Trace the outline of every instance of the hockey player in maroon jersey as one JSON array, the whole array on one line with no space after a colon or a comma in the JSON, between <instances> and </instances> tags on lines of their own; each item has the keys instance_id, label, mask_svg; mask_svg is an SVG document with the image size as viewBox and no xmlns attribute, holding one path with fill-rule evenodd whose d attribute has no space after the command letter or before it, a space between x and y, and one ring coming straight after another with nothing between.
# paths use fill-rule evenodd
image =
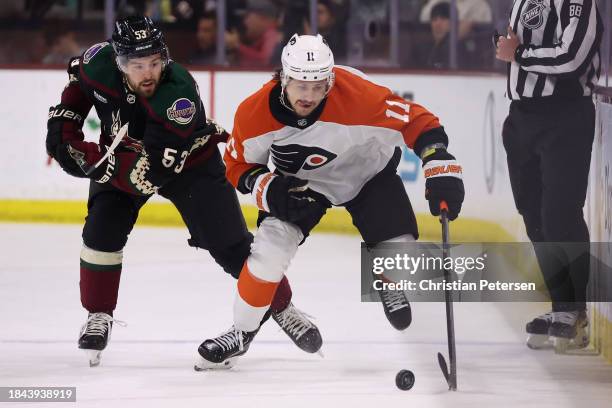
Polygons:
<instances>
[{"instance_id":1,"label":"hockey player in maroon jersey","mask_svg":"<svg viewBox=\"0 0 612 408\"><path fill-rule=\"evenodd\" d=\"M72 59L68 68L69 82L62 93L60 104L50 108L46 144L47 151L69 175L90 179L87 217L83 230L83 245L80 258L80 283L81 303L89 314L78 341L79 347L89 352L91 365L97 365L110 336L118 295L124 248L140 209L153 194L157 193L170 200L180 213L191 235L190 246L207 249L217 263L236 279L248 255L253 238L248 231L234 190L225 177L225 169L216 144L227 139L227 133L206 118L196 83L186 69L171 60L161 31L147 17L130 17L117 22L111 41L93 45L80 57ZM317 328L291 304L291 287L284 279L275 294L270 310L272 316L299 347L308 352L316 352L321 345L321 338ZM100 120L102 129L99 143L85 141L81 130L84 120L93 106ZM309 342L296 336L296 329L309 331ZM199 314L196 324L206 324L206 310ZM116 137L120 142L112 152L106 150Z\"/></svg>"}]
</instances>

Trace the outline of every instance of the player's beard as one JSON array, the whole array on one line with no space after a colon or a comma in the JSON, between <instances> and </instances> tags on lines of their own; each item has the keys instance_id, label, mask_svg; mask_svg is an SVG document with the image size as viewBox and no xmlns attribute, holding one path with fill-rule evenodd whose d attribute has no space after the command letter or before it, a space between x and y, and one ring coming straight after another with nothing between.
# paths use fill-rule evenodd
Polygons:
<instances>
[{"instance_id":1,"label":"player's beard","mask_svg":"<svg viewBox=\"0 0 612 408\"><path fill-rule=\"evenodd\" d=\"M139 82L137 85L133 83L127 75L125 75L124 79L131 90L141 97L150 97L154 94L158 87L159 81L154 78L147 79ZM145 87L145 84L150 85Z\"/></svg>"},{"instance_id":2,"label":"player's beard","mask_svg":"<svg viewBox=\"0 0 612 408\"><path fill-rule=\"evenodd\" d=\"M135 92L140 96L146 97L150 97L154 94L156 90L159 82L154 79L147 79L149 80L141 81L135 89Z\"/></svg>"},{"instance_id":3,"label":"player's beard","mask_svg":"<svg viewBox=\"0 0 612 408\"><path fill-rule=\"evenodd\" d=\"M319 104L314 101L308 101L298 100L293 106L294 110L298 116L305 117L307 116L314 111L318 105Z\"/></svg>"}]
</instances>

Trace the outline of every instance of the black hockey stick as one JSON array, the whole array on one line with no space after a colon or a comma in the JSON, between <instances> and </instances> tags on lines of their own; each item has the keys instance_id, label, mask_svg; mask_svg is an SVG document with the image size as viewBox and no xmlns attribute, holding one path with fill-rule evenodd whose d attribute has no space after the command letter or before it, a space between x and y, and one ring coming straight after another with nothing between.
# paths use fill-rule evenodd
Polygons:
<instances>
[{"instance_id":1,"label":"black hockey stick","mask_svg":"<svg viewBox=\"0 0 612 408\"><path fill-rule=\"evenodd\" d=\"M447 333L448 349L450 364L450 371L443 354L439 352L437 356L440 367L451 391L457 391L456 355L453 308L452 291L449 289L445 289L445 299L446 313ZM446 202L442 201L440 204L440 221L442 225L442 247L443 265L449 254L449 232L448 207ZM444 279L446 283L451 283L451 274L449 270L444 267Z\"/></svg>"}]
</instances>

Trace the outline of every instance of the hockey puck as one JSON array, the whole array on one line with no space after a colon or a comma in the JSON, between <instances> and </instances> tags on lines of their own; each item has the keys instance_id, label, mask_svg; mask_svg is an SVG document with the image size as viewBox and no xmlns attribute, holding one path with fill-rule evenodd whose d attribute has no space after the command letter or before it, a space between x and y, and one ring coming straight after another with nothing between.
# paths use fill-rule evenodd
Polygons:
<instances>
[{"instance_id":1,"label":"hockey puck","mask_svg":"<svg viewBox=\"0 0 612 408\"><path fill-rule=\"evenodd\" d=\"M412 371L403 369L398 372L396 376L396 386L401 390L410 390L414 385L415 381L415 377Z\"/></svg>"}]
</instances>

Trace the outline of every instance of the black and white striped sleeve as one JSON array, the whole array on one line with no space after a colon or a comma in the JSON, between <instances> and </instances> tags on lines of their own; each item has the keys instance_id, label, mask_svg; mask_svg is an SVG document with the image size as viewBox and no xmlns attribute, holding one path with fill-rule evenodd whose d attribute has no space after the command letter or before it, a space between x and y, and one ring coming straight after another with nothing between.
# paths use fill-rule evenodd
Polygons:
<instances>
[{"instance_id":1,"label":"black and white striped sleeve","mask_svg":"<svg viewBox=\"0 0 612 408\"><path fill-rule=\"evenodd\" d=\"M515 56L516 61L524 71L553 75L568 76L580 75L590 63L593 56L599 49L603 29L602 22L598 17L594 0L554 0L555 7L557 8L562 30L562 34L553 46L518 45Z\"/></svg>"}]
</instances>

